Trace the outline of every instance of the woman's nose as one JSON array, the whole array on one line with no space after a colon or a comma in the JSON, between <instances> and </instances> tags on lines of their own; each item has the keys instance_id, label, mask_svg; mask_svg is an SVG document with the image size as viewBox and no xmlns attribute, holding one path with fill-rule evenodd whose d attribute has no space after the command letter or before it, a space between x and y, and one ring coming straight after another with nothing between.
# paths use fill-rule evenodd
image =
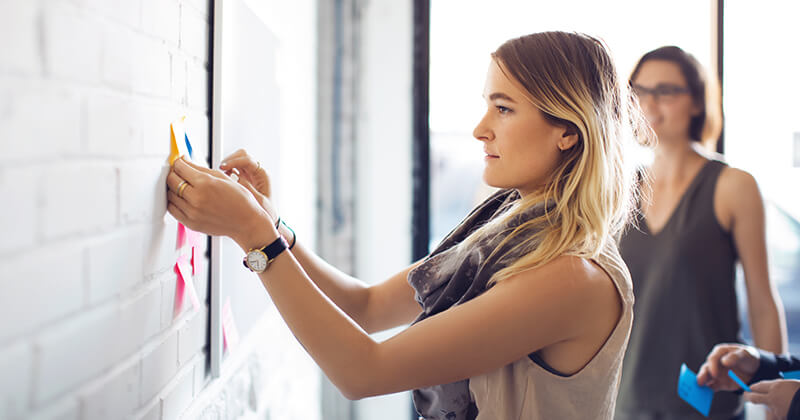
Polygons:
<instances>
[{"instance_id":1,"label":"woman's nose","mask_svg":"<svg viewBox=\"0 0 800 420\"><path fill-rule=\"evenodd\" d=\"M478 140L482 141L486 141L490 140L491 134L491 130L488 129L486 122L486 116L484 116L479 122L473 131L473 136Z\"/></svg>"}]
</instances>

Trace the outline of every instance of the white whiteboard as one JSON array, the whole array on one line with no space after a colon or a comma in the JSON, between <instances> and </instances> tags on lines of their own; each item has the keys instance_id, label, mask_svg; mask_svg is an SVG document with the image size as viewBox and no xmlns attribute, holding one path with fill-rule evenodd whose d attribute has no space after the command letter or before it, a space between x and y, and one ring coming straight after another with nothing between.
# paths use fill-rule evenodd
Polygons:
<instances>
[{"instance_id":1,"label":"white whiteboard","mask_svg":"<svg viewBox=\"0 0 800 420\"><path fill-rule=\"evenodd\" d=\"M212 167L218 168L222 158L242 147L260 161L274 179L279 179L280 135L280 91L277 84L275 59L277 40L266 24L241 0L216 0L214 4L214 35L212 134ZM242 250L230 239L214 237L212 241L211 264L211 377L219 377L228 353L223 351L221 316L222 306L228 298L239 335L244 338L271 304L268 296L257 276L242 266ZM273 194L279 195L279 183L273 183Z\"/></svg>"}]
</instances>

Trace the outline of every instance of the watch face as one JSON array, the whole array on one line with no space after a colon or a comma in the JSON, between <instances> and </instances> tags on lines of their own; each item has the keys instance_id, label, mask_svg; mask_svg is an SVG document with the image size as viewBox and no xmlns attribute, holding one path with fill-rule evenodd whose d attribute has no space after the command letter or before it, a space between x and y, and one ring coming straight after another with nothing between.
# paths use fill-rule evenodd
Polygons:
<instances>
[{"instance_id":1,"label":"watch face","mask_svg":"<svg viewBox=\"0 0 800 420\"><path fill-rule=\"evenodd\" d=\"M259 251L252 251L247 254L247 262L250 268L254 271L258 272L262 272L266 269L268 261L265 254Z\"/></svg>"}]
</instances>

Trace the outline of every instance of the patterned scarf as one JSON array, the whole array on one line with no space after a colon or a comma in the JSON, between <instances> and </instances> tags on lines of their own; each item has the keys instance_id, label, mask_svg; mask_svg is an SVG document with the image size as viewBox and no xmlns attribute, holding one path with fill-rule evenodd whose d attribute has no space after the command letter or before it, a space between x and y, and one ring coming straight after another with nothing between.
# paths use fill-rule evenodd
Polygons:
<instances>
[{"instance_id":1,"label":"patterned scarf","mask_svg":"<svg viewBox=\"0 0 800 420\"><path fill-rule=\"evenodd\" d=\"M472 211L440 244L422 264L409 273L408 280L416 292L416 299L424 309L414 323L435 315L451 307L473 299L487 290L487 283L493 275L534 249L535 245L513 249L519 241L504 244L495 254L491 254L507 235L523 222L544 214L544 206L540 204L528 209L520 216L497 225L468 249L460 251L456 245L464 240L471 233L488 222L502 215L521 196L514 190L501 190L490 197ZM469 378L457 382L414 390L413 399L418 414L427 420L472 420L476 418L478 411L469 391Z\"/></svg>"}]
</instances>

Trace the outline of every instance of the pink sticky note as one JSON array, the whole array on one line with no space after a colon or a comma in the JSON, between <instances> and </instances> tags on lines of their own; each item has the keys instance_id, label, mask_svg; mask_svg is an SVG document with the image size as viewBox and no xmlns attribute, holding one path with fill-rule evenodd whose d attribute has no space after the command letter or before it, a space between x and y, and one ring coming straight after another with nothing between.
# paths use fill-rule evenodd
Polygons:
<instances>
[{"instance_id":1,"label":"pink sticky note","mask_svg":"<svg viewBox=\"0 0 800 420\"><path fill-rule=\"evenodd\" d=\"M190 229L186 228L187 234L188 234L187 239L188 244L193 247L199 247L203 242L205 238L205 235L199 232L194 231Z\"/></svg>"},{"instance_id":2,"label":"pink sticky note","mask_svg":"<svg viewBox=\"0 0 800 420\"><path fill-rule=\"evenodd\" d=\"M188 265L183 261L178 261L175 266L178 272L179 277L182 282L185 289L188 293L194 309L199 310L201 305L193 282L192 276L188 270Z\"/></svg>"},{"instance_id":3,"label":"pink sticky note","mask_svg":"<svg viewBox=\"0 0 800 420\"><path fill-rule=\"evenodd\" d=\"M183 224L179 222L178 224L177 237L177 241L176 248L178 249L182 247L186 244L187 240L187 229Z\"/></svg>"},{"instance_id":4,"label":"pink sticky note","mask_svg":"<svg viewBox=\"0 0 800 420\"><path fill-rule=\"evenodd\" d=\"M184 246L178 249L178 260L187 263L187 264L191 262L192 254L192 249L193 248L188 245L184 245Z\"/></svg>"},{"instance_id":5,"label":"pink sticky note","mask_svg":"<svg viewBox=\"0 0 800 420\"><path fill-rule=\"evenodd\" d=\"M191 230L180 223L178 224L177 243L177 247L180 251L180 255L187 255L192 268L192 275L196 274L197 268L197 250L200 246L205 236L198 232Z\"/></svg>"},{"instance_id":6,"label":"pink sticky note","mask_svg":"<svg viewBox=\"0 0 800 420\"><path fill-rule=\"evenodd\" d=\"M238 346L239 340L239 336L238 332L231 308L230 299L231 298L227 297L222 309L222 327L224 343L225 347L231 352Z\"/></svg>"},{"instance_id":7,"label":"pink sticky note","mask_svg":"<svg viewBox=\"0 0 800 420\"><path fill-rule=\"evenodd\" d=\"M176 283L176 287L175 291L173 313L173 319L180 315L181 311L182 311L185 293L185 283L182 279L178 279ZM178 264L176 263L174 270L178 277L180 277L180 273L178 269Z\"/></svg>"}]
</instances>

